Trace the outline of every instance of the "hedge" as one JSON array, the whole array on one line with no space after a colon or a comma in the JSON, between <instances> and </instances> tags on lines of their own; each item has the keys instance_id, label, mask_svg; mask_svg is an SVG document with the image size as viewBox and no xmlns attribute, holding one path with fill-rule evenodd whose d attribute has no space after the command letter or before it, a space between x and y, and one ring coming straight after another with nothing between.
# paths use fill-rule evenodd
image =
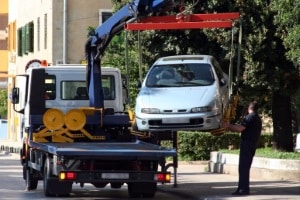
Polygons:
<instances>
[{"instance_id":1,"label":"hedge","mask_svg":"<svg viewBox=\"0 0 300 200\"><path fill-rule=\"evenodd\" d=\"M220 136L214 136L209 133L205 132L194 132L182 131L178 133L178 154L179 160L191 161L200 160L210 160L210 151L217 151L221 149L239 149L240 141L240 134L228 132ZM272 135L262 135L258 144L258 148L266 147L271 145ZM163 145L165 146L172 147L171 142L164 142Z\"/></svg>"}]
</instances>

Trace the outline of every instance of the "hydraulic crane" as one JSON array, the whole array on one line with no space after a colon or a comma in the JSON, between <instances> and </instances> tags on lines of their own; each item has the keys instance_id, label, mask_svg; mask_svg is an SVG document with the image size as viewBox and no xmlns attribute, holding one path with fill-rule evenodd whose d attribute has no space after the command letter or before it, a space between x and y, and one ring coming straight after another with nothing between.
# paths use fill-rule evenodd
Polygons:
<instances>
[{"instance_id":1,"label":"hydraulic crane","mask_svg":"<svg viewBox=\"0 0 300 200\"><path fill-rule=\"evenodd\" d=\"M174 5L172 0L135 0L132 2L127 4L101 25L95 29L95 31L90 34L90 38L87 40L85 51L86 49L87 69L87 83L88 91L90 102L90 107L100 108L104 108L104 98L102 90L101 75L101 59L105 52L105 50L112 38L114 36L124 29L126 24L137 20L143 17L150 15L155 15L161 11L165 11L170 9Z\"/></svg>"}]
</instances>

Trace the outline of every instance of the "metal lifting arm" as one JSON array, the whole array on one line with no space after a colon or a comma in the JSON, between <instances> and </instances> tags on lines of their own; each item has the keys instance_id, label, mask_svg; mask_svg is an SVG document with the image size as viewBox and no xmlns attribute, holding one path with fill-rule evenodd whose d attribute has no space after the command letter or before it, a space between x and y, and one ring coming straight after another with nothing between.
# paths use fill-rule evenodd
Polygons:
<instances>
[{"instance_id":1,"label":"metal lifting arm","mask_svg":"<svg viewBox=\"0 0 300 200\"><path fill-rule=\"evenodd\" d=\"M233 26L233 20L239 19L239 13L225 13L203 14L196 15L180 13L175 16L164 16L165 12L176 6L175 0L133 0L132 2L127 4L101 25L90 35L85 47L87 63L87 85L91 107L100 108L104 108L104 98L102 89L101 74L101 60L106 48L113 37L124 29L131 30L135 30L180 29L209 28L229 28Z\"/></svg>"},{"instance_id":2,"label":"metal lifting arm","mask_svg":"<svg viewBox=\"0 0 300 200\"><path fill-rule=\"evenodd\" d=\"M96 29L90 36L86 44L85 49L86 56L87 62L87 85L91 107L100 108L104 108L104 98L102 89L101 74L101 59L105 51L105 50L112 38L114 36L120 32L125 29L125 24L129 22L138 20L139 18L151 15L155 15L159 12L170 9L173 5L173 0L135 0L126 5L122 8L106 21L98 27Z\"/></svg>"}]
</instances>

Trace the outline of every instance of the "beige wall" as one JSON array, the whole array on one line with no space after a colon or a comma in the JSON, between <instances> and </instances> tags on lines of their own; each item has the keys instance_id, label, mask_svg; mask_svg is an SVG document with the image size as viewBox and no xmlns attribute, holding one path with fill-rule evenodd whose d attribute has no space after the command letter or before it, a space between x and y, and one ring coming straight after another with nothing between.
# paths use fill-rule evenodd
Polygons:
<instances>
[{"instance_id":1,"label":"beige wall","mask_svg":"<svg viewBox=\"0 0 300 200\"><path fill-rule=\"evenodd\" d=\"M8 0L0 0L0 6L1 4L0 9L0 13L8 13Z\"/></svg>"},{"instance_id":2,"label":"beige wall","mask_svg":"<svg viewBox=\"0 0 300 200\"><path fill-rule=\"evenodd\" d=\"M32 0L12 0L11 9L13 13L9 19L11 23L14 19L17 23L17 29L32 21L34 22L34 52L16 58L15 68L15 73L24 73L24 67L29 60L36 59L45 59L50 63L55 64L60 61L63 61L63 44L64 4L64 0L38 0L40 1ZM86 1L78 0L66 0L67 4L67 15L66 22L67 20L66 49L66 63L70 64L73 63L79 63L84 57L84 45L87 39L87 29L89 26L93 26L97 27L99 23L99 9L111 9L112 5L110 0L90 0ZM45 14L47 14L47 48L44 47L45 33ZM37 21L38 17L40 20L39 43L40 48L38 51L38 36Z\"/></svg>"},{"instance_id":3,"label":"beige wall","mask_svg":"<svg viewBox=\"0 0 300 200\"><path fill-rule=\"evenodd\" d=\"M6 50L0 50L0 71L1 73L6 72L7 72L8 68L8 51Z\"/></svg>"},{"instance_id":4,"label":"beige wall","mask_svg":"<svg viewBox=\"0 0 300 200\"><path fill-rule=\"evenodd\" d=\"M84 51L84 46L87 40L87 36L88 32L87 29L89 26L96 27L99 25L99 9L111 9L112 5L110 0L88 0L90 1L75 0L72 4L68 3L68 25L67 30L68 28L67 49L67 59L68 63L80 63L81 60L85 58Z\"/></svg>"}]
</instances>

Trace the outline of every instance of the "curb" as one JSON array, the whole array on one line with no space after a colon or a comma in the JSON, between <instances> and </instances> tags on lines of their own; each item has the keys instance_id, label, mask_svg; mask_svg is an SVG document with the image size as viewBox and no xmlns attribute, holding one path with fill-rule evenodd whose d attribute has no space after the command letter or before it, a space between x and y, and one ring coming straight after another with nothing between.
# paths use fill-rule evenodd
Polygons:
<instances>
[{"instance_id":1,"label":"curb","mask_svg":"<svg viewBox=\"0 0 300 200\"><path fill-rule=\"evenodd\" d=\"M254 157L253 162L251 168L251 178L268 180L269 181L282 180L288 181L292 180L299 181L300 179L300 160L293 160L275 159L258 157ZM209 172L216 173L224 174L228 174L238 176L238 171L239 155L225 153L215 152L211 152L210 156L210 160L208 166Z\"/></svg>"}]
</instances>

